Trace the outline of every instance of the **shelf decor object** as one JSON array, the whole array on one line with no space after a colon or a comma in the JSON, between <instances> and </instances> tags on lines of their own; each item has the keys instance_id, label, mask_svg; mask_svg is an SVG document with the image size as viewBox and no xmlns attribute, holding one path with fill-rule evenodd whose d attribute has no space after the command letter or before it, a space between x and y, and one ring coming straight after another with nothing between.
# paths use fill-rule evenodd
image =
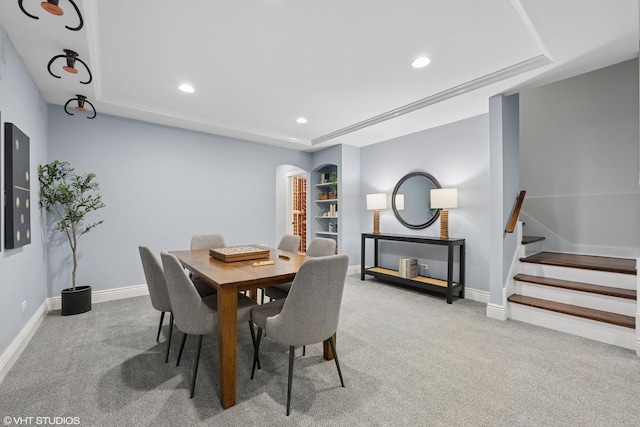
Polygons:
<instances>
[{"instance_id":1,"label":"shelf decor object","mask_svg":"<svg viewBox=\"0 0 640 427\"><path fill-rule=\"evenodd\" d=\"M56 75L52 72L51 67L54 61L59 58L65 58L67 65L62 67L63 70L71 74L77 74L78 71L75 66L76 61L81 63L85 68L89 75L88 81L80 81L81 84L89 84L92 80L92 75L90 70L86 63L80 59L75 51L68 49L63 49L64 53L56 56L52 57L47 66L49 74L56 78L60 79L60 76Z\"/></svg>"},{"instance_id":2,"label":"shelf decor object","mask_svg":"<svg viewBox=\"0 0 640 427\"><path fill-rule=\"evenodd\" d=\"M380 234L379 224L380 220L379 214L380 216L379 210L383 209L387 209L387 199L386 194L382 193L376 194L366 194L366 200L367 210L373 210L373 234Z\"/></svg>"},{"instance_id":3,"label":"shelf decor object","mask_svg":"<svg viewBox=\"0 0 640 427\"><path fill-rule=\"evenodd\" d=\"M62 16L64 14L64 10L59 6L59 0L49 0L41 2L41 7L46 11L51 14L58 16ZM79 20L79 25L76 27L64 26L68 29L72 31L79 31L83 26L83 20L82 16L78 7L73 0L66 0L71 4L75 10L78 16ZM29 17L33 19L38 19L40 18L26 11L23 6L23 0L18 0L18 4L23 13Z\"/></svg>"},{"instance_id":4,"label":"shelf decor object","mask_svg":"<svg viewBox=\"0 0 640 427\"><path fill-rule=\"evenodd\" d=\"M430 193L431 209L441 209L440 216L440 239L449 239L448 228L448 209L453 208L457 208L458 204L457 188L449 188L445 189L442 188L438 189L431 189Z\"/></svg>"}]
</instances>

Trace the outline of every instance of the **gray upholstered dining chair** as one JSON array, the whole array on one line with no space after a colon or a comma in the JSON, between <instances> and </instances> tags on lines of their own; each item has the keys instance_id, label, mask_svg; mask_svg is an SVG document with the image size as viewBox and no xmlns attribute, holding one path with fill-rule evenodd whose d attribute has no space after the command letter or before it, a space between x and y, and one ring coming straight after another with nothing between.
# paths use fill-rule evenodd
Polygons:
<instances>
[{"instance_id":1,"label":"gray upholstered dining chair","mask_svg":"<svg viewBox=\"0 0 640 427\"><path fill-rule=\"evenodd\" d=\"M217 302L217 294L211 295L202 299L188 277L180 262L174 255L162 250L161 255L164 268L167 287L175 320L176 326L184 335L182 341L178 358L179 363L184 347L187 335L198 335L198 346L193 370L190 393L190 398L194 396L197 373L202 345L203 336L215 333L218 325ZM250 321L250 314L251 308L257 305L254 301L242 294L238 294L238 306L237 319L238 323L248 322L251 332L252 340L255 349L255 337L253 325Z\"/></svg>"},{"instance_id":2,"label":"gray upholstered dining chair","mask_svg":"<svg viewBox=\"0 0 640 427\"><path fill-rule=\"evenodd\" d=\"M171 341L174 319L166 283L163 269L158 260L147 246L139 245L139 251L144 272L151 301L153 308L161 312L160 321L157 334L156 341L159 341L165 313L169 311L170 315L169 333L165 358L165 363L168 363L169 352Z\"/></svg>"},{"instance_id":3,"label":"gray upholstered dining chair","mask_svg":"<svg viewBox=\"0 0 640 427\"><path fill-rule=\"evenodd\" d=\"M190 246L192 250L197 249L205 249L225 247L226 245L224 237L222 234L194 234L191 239L191 244Z\"/></svg>"},{"instance_id":4,"label":"gray upholstered dining chair","mask_svg":"<svg viewBox=\"0 0 640 427\"><path fill-rule=\"evenodd\" d=\"M220 248L226 246L225 240L223 234L196 234L191 237L190 250ZM191 279L199 294L204 297L215 294L216 290L209 285L199 276L189 273Z\"/></svg>"},{"instance_id":5,"label":"gray upholstered dining chair","mask_svg":"<svg viewBox=\"0 0 640 427\"><path fill-rule=\"evenodd\" d=\"M312 257L319 257L333 255L335 254L336 244L336 240L329 238L323 238L317 237L311 241L307 250L306 255ZM264 289L264 294L272 300L274 300L286 298L291 287L291 283L286 283Z\"/></svg>"},{"instance_id":6,"label":"gray upholstered dining chair","mask_svg":"<svg viewBox=\"0 0 640 427\"><path fill-rule=\"evenodd\" d=\"M254 307L251 311L251 318L258 328L251 378L253 379L256 366L259 360L259 348L263 329L269 338L278 343L289 347L289 361L287 403L287 415L291 414L290 409L295 347L308 345L329 340L342 387L344 383L333 336L337 331L340 310L348 264L348 255L334 255L324 257L309 259L304 262L296 275L287 298Z\"/></svg>"},{"instance_id":7,"label":"gray upholstered dining chair","mask_svg":"<svg viewBox=\"0 0 640 427\"><path fill-rule=\"evenodd\" d=\"M289 252L297 253L300 243L301 237L298 235L289 234L285 234L281 239L277 247L277 249Z\"/></svg>"},{"instance_id":8,"label":"gray upholstered dining chair","mask_svg":"<svg viewBox=\"0 0 640 427\"><path fill-rule=\"evenodd\" d=\"M281 239L277 247L277 249L284 251L298 253L298 249L300 244L301 237L297 235L285 234ZM265 295L268 295L266 289L263 289L261 293L261 304L263 304ZM288 284L277 285L282 287L288 291L290 284L286 283ZM282 292L278 291L274 291L276 295L281 296ZM277 299L273 298L269 297L272 299Z\"/></svg>"}]
</instances>

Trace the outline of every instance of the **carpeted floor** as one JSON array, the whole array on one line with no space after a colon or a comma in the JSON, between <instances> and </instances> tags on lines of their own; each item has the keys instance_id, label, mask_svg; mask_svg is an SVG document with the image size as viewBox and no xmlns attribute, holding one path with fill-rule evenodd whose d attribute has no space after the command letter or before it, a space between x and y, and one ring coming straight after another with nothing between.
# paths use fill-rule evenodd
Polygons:
<instances>
[{"instance_id":1,"label":"carpeted floor","mask_svg":"<svg viewBox=\"0 0 640 427\"><path fill-rule=\"evenodd\" d=\"M138 426L440 426L639 426L640 418L640 359L631 351L513 321L501 322L485 317L485 304L461 299L448 306L442 297L419 294L371 279L361 282L358 275L349 275L347 281L338 336L338 351L347 388L341 388L334 362L323 361L321 344L307 347L307 355L296 359L291 416L285 416L288 351L265 338L261 347L262 369L249 381L252 351L248 325L239 325L237 405L222 411L218 396L217 339L213 336L205 337L195 397L188 399L190 376L195 349L195 337L188 341L180 368L174 365L181 335L174 335L170 364L164 364L165 334L157 344L155 337L159 313L152 309L148 296L97 304L88 313L62 318L57 311L49 313L19 360L0 385L0 413L6 425L18 425L23 416L22 425Z\"/></svg>"}]
</instances>

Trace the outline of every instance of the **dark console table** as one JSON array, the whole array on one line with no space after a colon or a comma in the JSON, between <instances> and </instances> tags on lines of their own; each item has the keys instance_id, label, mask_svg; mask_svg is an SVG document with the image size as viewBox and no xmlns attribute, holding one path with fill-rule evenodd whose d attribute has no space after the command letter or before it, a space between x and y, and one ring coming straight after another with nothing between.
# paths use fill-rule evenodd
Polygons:
<instances>
[{"instance_id":1,"label":"dark console table","mask_svg":"<svg viewBox=\"0 0 640 427\"><path fill-rule=\"evenodd\" d=\"M447 303L451 304L454 291L458 293L459 298L464 298L465 266L465 239L444 239L428 237L387 234L377 234L363 233L361 241L361 280L365 280L365 274L370 275L388 281L402 284L408 286L442 293L447 295ZM448 260L447 279L443 280L420 276L412 278L403 278L398 275L398 271L379 267L379 254L378 249L380 240L407 242L430 245L448 246ZM371 238L374 242L374 266L365 267L366 240ZM454 264L454 247L459 247L459 283L453 282Z\"/></svg>"}]
</instances>

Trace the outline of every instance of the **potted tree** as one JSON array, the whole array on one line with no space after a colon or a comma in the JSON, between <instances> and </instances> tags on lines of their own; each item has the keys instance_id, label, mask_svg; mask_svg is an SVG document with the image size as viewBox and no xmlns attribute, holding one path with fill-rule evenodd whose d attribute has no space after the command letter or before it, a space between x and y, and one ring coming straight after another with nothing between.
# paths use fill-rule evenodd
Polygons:
<instances>
[{"instance_id":1,"label":"potted tree","mask_svg":"<svg viewBox=\"0 0 640 427\"><path fill-rule=\"evenodd\" d=\"M82 313L91 310L91 286L76 286L76 275L78 264L78 242L81 237L103 222L102 220L90 223L85 222L87 215L105 206L99 193L99 188L95 174L91 173L80 175L76 173L69 163L56 160L47 164L38 166L40 188L39 197L39 205L55 218L55 231L63 234L71 249L73 262L72 279L72 287L61 290L62 315L69 315Z\"/></svg>"}]
</instances>

